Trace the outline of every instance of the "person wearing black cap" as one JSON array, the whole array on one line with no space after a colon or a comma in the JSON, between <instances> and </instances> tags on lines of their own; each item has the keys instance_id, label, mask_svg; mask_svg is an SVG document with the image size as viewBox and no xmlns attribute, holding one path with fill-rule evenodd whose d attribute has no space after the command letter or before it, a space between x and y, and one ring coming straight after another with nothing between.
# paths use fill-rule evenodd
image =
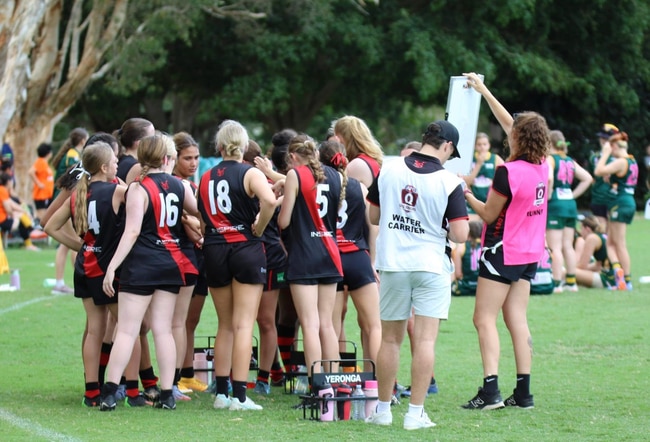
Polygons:
<instances>
[{"instance_id":1,"label":"person wearing black cap","mask_svg":"<svg viewBox=\"0 0 650 442\"><path fill-rule=\"evenodd\" d=\"M591 189L591 199L590 210L596 217L599 223L605 231L607 230L608 214L608 207L612 204L616 197L616 192L613 190L608 178L595 175L595 169L602 154L601 152L604 144L608 142L609 138L614 135L620 133L619 128L611 123L604 123L597 133L599 144L599 151L592 153L589 160L590 168L590 172L594 179ZM614 161L610 156L609 162Z\"/></svg>"},{"instance_id":2,"label":"person wearing black cap","mask_svg":"<svg viewBox=\"0 0 650 442\"><path fill-rule=\"evenodd\" d=\"M429 418L423 407L431 379L434 357L434 347L441 319L447 319L451 298L451 274L453 270L450 241L461 243L466 241L469 230L468 216L463 194L463 180L442 166L450 157L459 157L458 149L459 133L451 123L441 120L429 124L423 136L421 151L385 163L368 193L370 221L379 226L375 267L380 273L380 316L382 323L382 340L377 359L377 375L379 386L379 400L376 410L365 421L377 425L392 425L390 404L399 362L400 347L412 307L415 315L413 329L411 375L412 384L409 409L404 419L403 427L408 430L429 428L435 425Z\"/></svg>"},{"instance_id":3,"label":"person wearing black cap","mask_svg":"<svg viewBox=\"0 0 650 442\"><path fill-rule=\"evenodd\" d=\"M482 241L483 251L480 264L473 321L478 334L484 374L483 387L479 388L477 395L461 406L466 409L496 409L508 406L531 409L534 405L529 389L532 360L531 336L527 320L527 309L531 288L531 280L535 277L537 265L544 253L548 198L549 168L546 159L550 147L549 130L545 118L534 112L523 112L513 117L490 92L479 76L474 73L467 73L467 84L481 94L506 133L510 154L503 165L497 168L491 188L485 203L477 199L469 189L465 190L466 199L472 208L485 222ZM503 402L498 385L498 376L500 349L499 335L496 322L501 311L513 343L517 373L517 385L512 395Z\"/></svg>"}]
</instances>

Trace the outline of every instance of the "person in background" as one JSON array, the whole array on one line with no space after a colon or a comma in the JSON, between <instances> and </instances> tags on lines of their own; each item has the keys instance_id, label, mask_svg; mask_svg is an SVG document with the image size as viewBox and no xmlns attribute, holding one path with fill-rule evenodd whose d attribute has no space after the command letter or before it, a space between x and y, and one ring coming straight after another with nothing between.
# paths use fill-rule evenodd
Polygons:
<instances>
[{"instance_id":1,"label":"person in background","mask_svg":"<svg viewBox=\"0 0 650 442\"><path fill-rule=\"evenodd\" d=\"M627 225L632 223L636 209L634 195L639 173L638 164L632 155L628 153L628 135L623 131L612 136L602 147L602 154L596 165L595 174L600 177L609 176L612 189L616 189L615 199L608 205L609 224L607 230L607 249L609 257L615 276L615 285L617 290L632 290L631 273L631 261L626 242L626 235Z\"/></svg>"},{"instance_id":2,"label":"person in background","mask_svg":"<svg viewBox=\"0 0 650 442\"><path fill-rule=\"evenodd\" d=\"M552 254L550 249L546 245L544 252L537 265L535 276L531 281L531 295L545 295L552 294L555 288L552 271ZM576 277L577 279L577 272Z\"/></svg>"},{"instance_id":3,"label":"person in background","mask_svg":"<svg viewBox=\"0 0 650 442\"><path fill-rule=\"evenodd\" d=\"M595 178L591 189L591 199L590 210L598 220L603 229L607 232L608 214L608 208L612 203L615 198L616 191L613 190L608 176L600 176L595 173L595 169L600 158L603 145L608 142L609 138L614 135L620 133L618 127L610 123L604 123L597 134L599 145L599 150L591 154L589 159L590 173ZM612 161L611 156L607 161Z\"/></svg>"},{"instance_id":4,"label":"person in background","mask_svg":"<svg viewBox=\"0 0 650 442\"><path fill-rule=\"evenodd\" d=\"M54 195L54 174L48 162L52 155L52 148L51 144L43 143L38 146L37 151L38 158L37 158L28 172L33 182L33 186L32 195L34 204L36 211L36 218L39 220L45 213Z\"/></svg>"},{"instance_id":5,"label":"person in background","mask_svg":"<svg viewBox=\"0 0 650 442\"><path fill-rule=\"evenodd\" d=\"M579 219L581 223L580 235L576 240L576 251L578 259L576 272L577 282L584 287L599 288L610 288L615 286L615 279L612 267L609 261L607 250L607 236L599 222L597 217L591 214L587 215L579 215Z\"/></svg>"},{"instance_id":6,"label":"person in background","mask_svg":"<svg viewBox=\"0 0 650 442\"><path fill-rule=\"evenodd\" d=\"M140 167L136 166L138 163L138 145L141 139L145 137L154 135L155 129L151 122L142 118L130 118L123 122L121 127L114 134L120 145L120 149L117 177L128 184L140 174Z\"/></svg>"},{"instance_id":7,"label":"person in background","mask_svg":"<svg viewBox=\"0 0 650 442\"><path fill-rule=\"evenodd\" d=\"M493 180L496 168L504 163L503 159L499 155L495 154L490 151L491 146L489 138L487 134L483 132L479 132L476 137L475 142L475 149L470 174L463 177L469 187L476 198L483 202L487 201L487 195ZM479 218L469 206L468 211L471 220L479 220Z\"/></svg>"},{"instance_id":8,"label":"person in background","mask_svg":"<svg viewBox=\"0 0 650 442\"><path fill-rule=\"evenodd\" d=\"M14 201L11 197L9 187L11 184L11 176L6 173L0 173L0 230L4 236L13 230L15 220L17 220L19 234L23 241L24 246L26 250L35 251L40 251L39 248L33 245L30 235L33 229L32 221L28 214L21 205Z\"/></svg>"},{"instance_id":9,"label":"person in background","mask_svg":"<svg viewBox=\"0 0 650 442\"><path fill-rule=\"evenodd\" d=\"M88 139L89 135L86 129L79 127L72 130L69 134L68 138L53 158L51 163L55 171L54 181L56 186L54 193L55 198L63 188L61 184L67 170L73 165L80 161L80 154L84 146ZM51 294L71 294L75 291L65 284L64 278L66 261L70 251L67 246L60 244L58 245L55 257L55 285L52 289ZM76 253L71 253L70 258L73 265L76 259Z\"/></svg>"},{"instance_id":10,"label":"person in background","mask_svg":"<svg viewBox=\"0 0 650 442\"><path fill-rule=\"evenodd\" d=\"M475 296L479 271L479 264L482 251L481 244L481 234L483 226L483 221L474 220L469 222L469 235L467 241L456 245L456 248L452 252L452 256L455 268L454 279L452 283L452 295L457 296Z\"/></svg>"},{"instance_id":11,"label":"person in background","mask_svg":"<svg viewBox=\"0 0 650 442\"><path fill-rule=\"evenodd\" d=\"M518 113L515 119L494 96L476 73L469 73L467 84L482 95L506 134L511 154L503 165L497 168L491 189L485 203L477 199L468 188L465 192L466 200L485 223L482 245L484 249L480 265L473 321L477 331L483 367L483 385L475 396L461 407L468 409L496 409L508 406L531 409L534 405L533 397L530 393L530 379L532 364L532 341L527 318L527 308L530 296L530 282L535 276L538 263L544 252L548 189L549 169L546 159L550 144L548 127L544 118L535 112ZM500 352L500 341L496 322L501 311L512 340L516 366L516 388L504 403L499 390L498 375Z\"/></svg>"},{"instance_id":12,"label":"person in background","mask_svg":"<svg viewBox=\"0 0 650 442\"><path fill-rule=\"evenodd\" d=\"M549 167L549 188L551 192L548 202L548 211L546 235L546 241L552 253L552 266L555 294L563 291L578 292L576 281L576 255L573 244L575 235L576 220L578 216L576 199L588 189L593 180L590 174L568 155L568 143L560 130L552 130L550 134L551 148L547 160ZM562 285L563 267L566 273L564 286ZM574 184L578 179L578 185Z\"/></svg>"}]
</instances>

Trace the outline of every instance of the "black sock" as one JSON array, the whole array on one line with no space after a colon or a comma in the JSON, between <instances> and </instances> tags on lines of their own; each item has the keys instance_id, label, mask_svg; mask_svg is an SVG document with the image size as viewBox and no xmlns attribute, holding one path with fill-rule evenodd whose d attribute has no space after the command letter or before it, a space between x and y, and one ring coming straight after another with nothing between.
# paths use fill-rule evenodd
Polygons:
<instances>
[{"instance_id":1,"label":"black sock","mask_svg":"<svg viewBox=\"0 0 650 442\"><path fill-rule=\"evenodd\" d=\"M183 378L193 378L195 375L193 366L189 366L191 367L183 367L180 371L180 376Z\"/></svg>"},{"instance_id":2,"label":"black sock","mask_svg":"<svg viewBox=\"0 0 650 442\"><path fill-rule=\"evenodd\" d=\"M278 360L277 359L277 352L276 355L276 360L275 358L272 364L271 371L278 371L282 369L282 368Z\"/></svg>"},{"instance_id":3,"label":"black sock","mask_svg":"<svg viewBox=\"0 0 650 442\"><path fill-rule=\"evenodd\" d=\"M499 391L498 382L498 375L491 375L484 378L483 386L483 390L484 392L489 394L493 394Z\"/></svg>"},{"instance_id":4,"label":"black sock","mask_svg":"<svg viewBox=\"0 0 650 442\"><path fill-rule=\"evenodd\" d=\"M140 371L139 372L140 379L144 389L150 388L151 387L155 387L158 381L158 379L155 374L152 366Z\"/></svg>"},{"instance_id":5,"label":"black sock","mask_svg":"<svg viewBox=\"0 0 650 442\"><path fill-rule=\"evenodd\" d=\"M177 386L181 376L180 372L181 372L180 368L176 368L174 378L173 385Z\"/></svg>"},{"instance_id":6,"label":"black sock","mask_svg":"<svg viewBox=\"0 0 650 442\"><path fill-rule=\"evenodd\" d=\"M436 384L435 378L433 377L431 377L430 385L432 385Z\"/></svg>"},{"instance_id":7,"label":"black sock","mask_svg":"<svg viewBox=\"0 0 650 442\"><path fill-rule=\"evenodd\" d=\"M87 398L92 399L98 397L100 394L100 389L99 382L89 382L85 384L85 391L86 389L85 395Z\"/></svg>"},{"instance_id":8,"label":"black sock","mask_svg":"<svg viewBox=\"0 0 650 442\"><path fill-rule=\"evenodd\" d=\"M268 381L270 374L268 371L260 370L258 370L257 381L268 383Z\"/></svg>"},{"instance_id":9,"label":"black sock","mask_svg":"<svg viewBox=\"0 0 650 442\"><path fill-rule=\"evenodd\" d=\"M229 396L228 393L228 381L229 377L227 376L217 376L215 377L216 383L216 394L222 394L227 397Z\"/></svg>"},{"instance_id":10,"label":"black sock","mask_svg":"<svg viewBox=\"0 0 650 442\"><path fill-rule=\"evenodd\" d=\"M103 385L102 390L102 396L106 396L110 394L114 395L117 391L118 387L118 385L112 382L107 382Z\"/></svg>"},{"instance_id":11,"label":"black sock","mask_svg":"<svg viewBox=\"0 0 650 442\"><path fill-rule=\"evenodd\" d=\"M232 383L233 389L233 397L237 398L243 404L246 400L246 388L247 382L245 381L234 381L233 379Z\"/></svg>"},{"instance_id":12,"label":"black sock","mask_svg":"<svg viewBox=\"0 0 650 442\"><path fill-rule=\"evenodd\" d=\"M169 390L161 390L160 395L160 402L163 402L172 396L172 391L171 389Z\"/></svg>"},{"instance_id":13,"label":"black sock","mask_svg":"<svg viewBox=\"0 0 650 442\"><path fill-rule=\"evenodd\" d=\"M139 384L137 379L133 380L127 380L126 383L126 395L131 398L135 398L138 397L139 393L139 389L138 388Z\"/></svg>"},{"instance_id":14,"label":"black sock","mask_svg":"<svg viewBox=\"0 0 650 442\"><path fill-rule=\"evenodd\" d=\"M518 396L525 397L530 396L530 374L517 374L516 381L516 389Z\"/></svg>"},{"instance_id":15,"label":"black sock","mask_svg":"<svg viewBox=\"0 0 650 442\"><path fill-rule=\"evenodd\" d=\"M278 337L277 341L281 359L285 369L285 371L289 371L289 368L292 348L295 340L295 326L293 327L281 325L278 325L277 328Z\"/></svg>"}]
</instances>

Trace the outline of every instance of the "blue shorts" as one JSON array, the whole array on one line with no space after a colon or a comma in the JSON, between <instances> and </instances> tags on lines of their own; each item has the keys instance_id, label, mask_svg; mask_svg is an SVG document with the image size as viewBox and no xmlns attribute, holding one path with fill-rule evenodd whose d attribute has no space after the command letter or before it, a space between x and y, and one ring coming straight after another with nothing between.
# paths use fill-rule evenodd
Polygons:
<instances>
[{"instance_id":1,"label":"blue shorts","mask_svg":"<svg viewBox=\"0 0 650 442\"><path fill-rule=\"evenodd\" d=\"M372 266L369 253L364 250L361 250L349 253L341 253L342 266L344 275L342 281L337 284L337 291L343 291L346 285L350 291L356 290L368 284L376 282L375 272Z\"/></svg>"}]
</instances>

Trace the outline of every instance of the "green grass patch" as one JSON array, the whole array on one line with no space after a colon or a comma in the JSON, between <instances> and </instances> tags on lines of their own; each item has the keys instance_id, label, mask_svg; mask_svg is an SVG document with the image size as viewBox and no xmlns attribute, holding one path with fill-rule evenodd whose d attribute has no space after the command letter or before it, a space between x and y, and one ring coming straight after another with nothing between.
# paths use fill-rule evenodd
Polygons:
<instances>
[{"instance_id":1,"label":"green grass patch","mask_svg":"<svg viewBox=\"0 0 650 442\"><path fill-rule=\"evenodd\" d=\"M173 413L152 409L128 409L120 405L112 414L82 407L83 375L80 347L85 318L81 302L71 296L51 296L42 281L53 276L54 249L34 253L12 248L6 251L11 267L21 269L22 290L13 292L0 292L0 432L2 440L265 440L427 440L510 441L567 440L577 441L610 440L633 441L647 439L650 404L643 396L650 388L647 372L650 360L650 323L647 318L650 305L650 285L638 284L638 277L650 274L650 262L645 259L650 248L649 221L638 218L629 228L628 243L633 261L634 291L622 293L582 288L579 292L532 297L528 316L535 346L531 389L535 397L536 409L471 412L458 407L473 396L483 379L476 333L472 324L473 298L453 298L449 321L443 322L436 349L436 377L441 392L428 398L425 407L437 428L406 433L400 425L409 404L395 406L393 427L376 427L353 421L325 423L303 420L302 411L292 409L299 399L275 387L268 398L249 393L265 409L260 412L241 413L214 410L210 394L192 394L193 401L179 404ZM505 327L500 323L502 355L499 375L503 397L509 395L515 384L515 370L511 344ZM212 303L207 301L197 335L214 334L217 321ZM409 349L406 341L402 349L399 383L409 384ZM351 303L346 328L348 339L359 342L354 309ZM9 283L9 275L1 275L0 283ZM68 265L66 280L72 282L72 272Z\"/></svg>"}]
</instances>

